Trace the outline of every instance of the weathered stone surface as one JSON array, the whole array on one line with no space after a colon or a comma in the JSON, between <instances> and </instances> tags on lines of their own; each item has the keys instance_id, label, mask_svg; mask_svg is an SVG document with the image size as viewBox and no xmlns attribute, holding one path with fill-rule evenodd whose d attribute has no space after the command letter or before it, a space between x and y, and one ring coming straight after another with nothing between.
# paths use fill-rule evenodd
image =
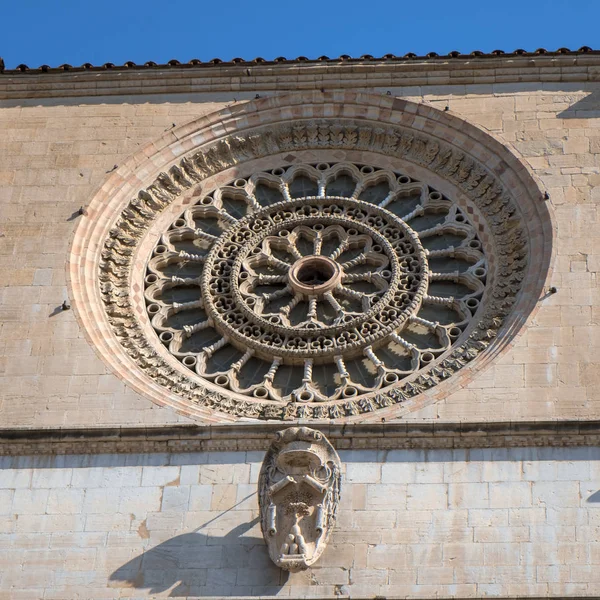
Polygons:
<instances>
[{"instance_id":1,"label":"weathered stone surface","mask_svg":"<svg viewBox=\"0 0 600 600\"><path fill-rule=\"evenodd\" d=\"M600 517L596 483L556 481L555 470L569 463L600 469L599 449L559 448L512 448L495 455L472 451L470 456L454 456L452 451L402 451L402 457L390 454L383 462L384 469L410 464L418 471L433 473L428 484L410 484L412 498L396 488L399 484L382 484L380 476L368 485L367 502L362 510L354 505L365 484L344 480L337 524L332 529L327 549L308 572L287 574L272 563L260 530L256 484L232 483L209 486L199 483L173 484L191 467L201 475L213 468L211 464L192 465L194 455L176 454L97 455L90 467L90 456L48 457L42 466L36 458L4 457L0 464L0 496L2 512L0 538L1 592L8 597L15 588L33 598L71 596L78 585L89 585L96 598L119 598L129 593L141 597L176 590L191 596L249 596L256 590L267 597L328 597L331 586L342 585L351 598L395 593L402 588L422 597L434 597L452 586L458 590L472 586L470 596L484 596L494 584L497 595L530 594L529 588L585 585L585 595L599 595L600 585L595 573L600 567ZM261 466L262 452L208 453L221 470L232 471ZM466 478L508 461L517 469L498 469L503 478L493 482L454 482L458 472ZM372 465L374 451L340 451L342 465ZM48 484L43 488L15 488L14 468ZM539 466L536 481L524 480L525 465ZM114 477L107 488L105 473L111 469L133 477ZM482 503L503 497L501 508L480 508ZM79 487L63 487L64 473Z\"/></svg>"}]
</instances>

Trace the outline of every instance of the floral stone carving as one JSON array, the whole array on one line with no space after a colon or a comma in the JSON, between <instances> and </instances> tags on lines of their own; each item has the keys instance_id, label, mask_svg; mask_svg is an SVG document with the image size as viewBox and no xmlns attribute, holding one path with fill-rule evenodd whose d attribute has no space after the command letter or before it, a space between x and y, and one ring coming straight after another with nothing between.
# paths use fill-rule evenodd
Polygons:
<instances>
[{"instance_id":1,"label":"floral stone carving","mask_svg":"<svg viewBox=\"0 0 600 600\"><path fill-rule=\"evenodd\" d=\"M334 525L340 497L340 483L341 477L340 460L334 448L321 432L305 427L294 427L278 432L264 459L259 479L259 501L262 532L268 547L269 554L274 563L283 569L294 572L304 570L314 564L325 550L329 536Z\"/></svg>"}]
</instances>

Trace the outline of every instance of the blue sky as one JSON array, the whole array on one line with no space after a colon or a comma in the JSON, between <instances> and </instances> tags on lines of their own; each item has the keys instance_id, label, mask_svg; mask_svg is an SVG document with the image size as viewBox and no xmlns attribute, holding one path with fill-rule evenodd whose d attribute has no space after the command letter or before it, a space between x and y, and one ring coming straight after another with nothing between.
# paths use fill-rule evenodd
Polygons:
<instances>
[{"instance_id":1,"label":"blue sky","mask_svg":"<svg viewBox=\"0 0 600 600\"><path fill-rule=\"evenodd\" d=\"M81 1L2 0L0 4L0 53L9 69L23 62L29 66L112 62L119 65L128 60L141 63L151 60L162 63L174 58L183 62L195 58L205 61L217 57L227 60L236 57L251 59L257 56L270 59L280 56L291 58L301 55L309 57L370 54L374 55L437 52L441 54L456 50L467 53L476 49L484 51L567 47L575 50L584 45L600 50L600 0L504 0L497 2L486 0L402 0L373 2L310 0L293 2L266 0L254 2L227 0L211 2L180 0L114 1L85 2Z\"/></svg>"}]
</instances>

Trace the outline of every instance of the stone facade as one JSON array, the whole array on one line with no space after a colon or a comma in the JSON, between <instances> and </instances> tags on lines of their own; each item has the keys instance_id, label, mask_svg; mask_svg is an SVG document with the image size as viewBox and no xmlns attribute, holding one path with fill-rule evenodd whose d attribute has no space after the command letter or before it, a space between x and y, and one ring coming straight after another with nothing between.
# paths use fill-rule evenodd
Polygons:
<instances>
[{"instance_id":1,"label":"stone facade","mask_svg":"<svg viewBox=\"0 0 600 600\"><path fill-rule=\"evenodd\" d=\"M256 485L264 452L237 452L74 455L58 457L3 457L0 493L2 512L0 598L17 598L240 597L339 597L376 598L597 596L600 559L598 484L600 457L597 448L503 448L478 450L443 450L341 451L343 489L337 523L324 554L310 570L287 575L270 561L260 531Z\"/></svg>"},{"instance_id":2,"label":"stone facade","mask_svg":"<svg viewBox=\"0 0 600 600\"><path fill-rule=\"evenodd\" d=\"M600 365L596 353L600 343L600 238L597 212L600 185L600 58L587 54L348 62L257 64L38 73L0 72L0 421L2 425L0 471L0 598L106 598L160 596L420 597L599 596L596 512ZM520 297L531 304L486 361L465 367L463 376L402 414L392 413L357 428L321 424L341 456L343 489L336 527L319 562L307 572L285 575L270 562L260 532L256 484L269 436L282 425L240 425L233 435L220 428L229 419L191 412L175 402L152 403L148 390L116 376L90 344L74 310L70 260L82 250L75 229L90 218L89 205L151 160L161 169L161 147L176 147L182 131L215 123L215 115L243 113L248 107L273 104L303 90L312 98L365 95L439 117L440 129L450 121L513 158L540 191L538 202L549 218L548 264L535 285L528 286Z\"/></svg>"}]
</instances>

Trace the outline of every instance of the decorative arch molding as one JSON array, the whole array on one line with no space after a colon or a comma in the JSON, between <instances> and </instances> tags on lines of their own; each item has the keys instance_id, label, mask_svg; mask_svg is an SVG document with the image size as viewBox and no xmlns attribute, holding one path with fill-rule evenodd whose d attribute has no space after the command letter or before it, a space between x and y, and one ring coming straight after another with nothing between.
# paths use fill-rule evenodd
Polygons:
<instances>
[{"instance_id":1,"label":"decorative arch molding","mask_svg":"<svg viewBox=\"0 0 600 600\"><path fill-rule=\"evenodd\" d=\"M144 397L202 421L225 422L241 419L366 421L394 418L432 402L463 386L511 343L535 308L548 277L553 253L553 225L549 208L533 175L515 153L480 129L447 112L395 98L364 93L312 91L265 98L231 106L176 129L144 148L110 176L92 200L75 233L68 269L73 306L89 342L114 373ZM452 347L405 379L371 394L322 402L278 401L232 394L190 373L160 344L147 316L142 277L160 233L202 194L207 194L239 177L297 162L316 163L323 161L372 165L404 173L454 198L469 214L489 253L489 284L475 317Z\"/></svg>"}]
</instances>

